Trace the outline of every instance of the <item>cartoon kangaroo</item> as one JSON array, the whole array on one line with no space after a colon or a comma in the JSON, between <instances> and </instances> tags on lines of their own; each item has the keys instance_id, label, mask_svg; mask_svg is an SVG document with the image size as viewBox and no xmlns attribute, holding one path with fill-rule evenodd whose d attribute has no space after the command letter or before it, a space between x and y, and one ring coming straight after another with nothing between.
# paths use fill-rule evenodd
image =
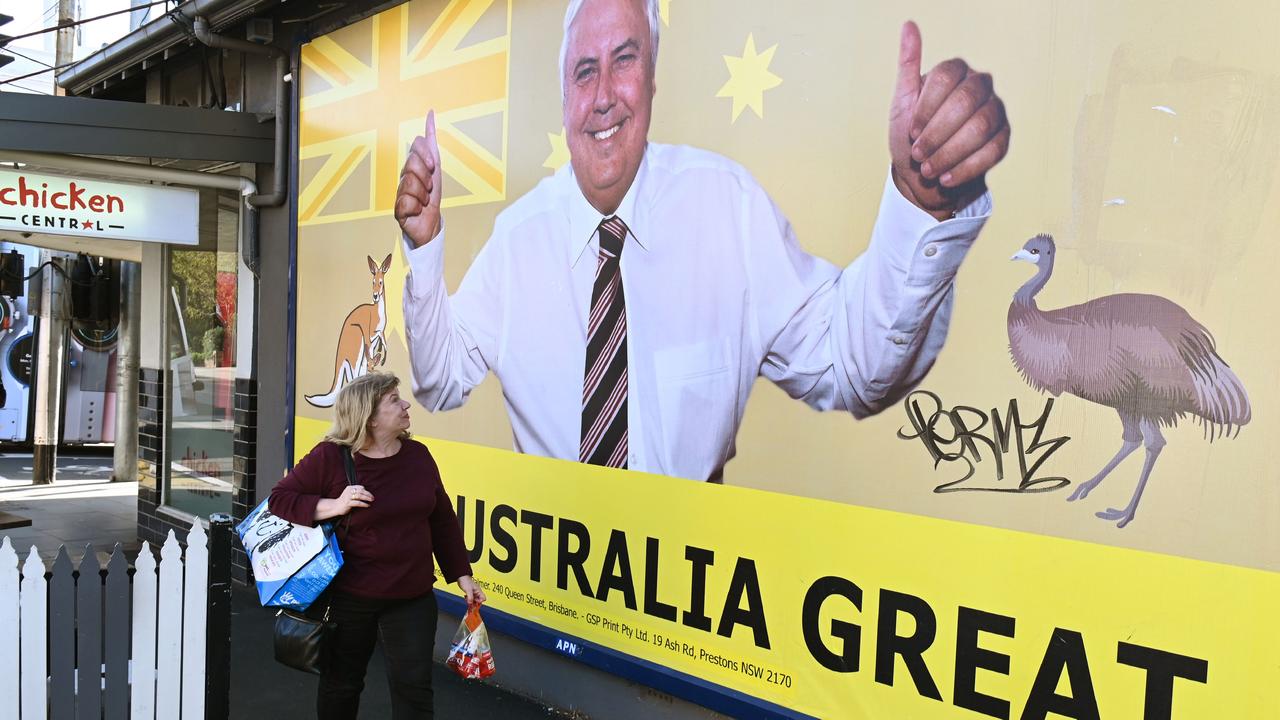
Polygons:
<instances>
[{"instance_id":1,"label":"cartoon kangaroo","mask_svg":"<svg viewBox=\"0 0 1280 720\"><path fill-rule=\"evenodd\" d=\"M373 277L371 303L358 305L348 315L342 325L337 346L333 379L330 390L326 394L305 396L306 401L315 407L332 407L339 390L352 380L385 363L386 349L383 333L387 319L385 303L384 276L390 267L392 255L388 254L380 266L371 257L367 257L369 270Z\"/></svg>"}]
</instances>

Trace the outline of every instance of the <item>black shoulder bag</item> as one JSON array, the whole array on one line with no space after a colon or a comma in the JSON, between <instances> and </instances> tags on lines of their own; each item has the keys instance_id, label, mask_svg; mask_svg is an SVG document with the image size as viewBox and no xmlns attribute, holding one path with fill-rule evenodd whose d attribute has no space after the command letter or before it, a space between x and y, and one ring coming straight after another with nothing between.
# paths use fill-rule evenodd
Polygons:
<instances>
[{"instance_id":1,"label":"black shoulder bag","mask_svg":"<svg viewBox=\"0 0 1280 720\"><path fill-rule=\"evenodd\" d=\"M329 621L332 601L330 597L322 618L316 619L291 609L282 609L277 612L273 634L275 660L285 665L315 675L320 675L326 661L326 646L328 637L337 625ZM342 451L348 485L354 485L356 477L353 458L349 447L343 446ZM340 522L345 523L350 513Z\"/></svg>"}]
</instances>

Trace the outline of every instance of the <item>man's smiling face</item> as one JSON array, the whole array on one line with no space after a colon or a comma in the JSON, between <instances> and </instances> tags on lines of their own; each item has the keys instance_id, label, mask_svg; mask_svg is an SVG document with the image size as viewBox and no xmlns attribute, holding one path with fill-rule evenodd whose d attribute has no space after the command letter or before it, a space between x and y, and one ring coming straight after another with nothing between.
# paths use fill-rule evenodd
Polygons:
<instances>
[{"instance_id":1,"label":"man's smiling face","mask_svg":"<svg viewBox=\"0 0 1280 720\"><path fill-rule=\"evenodd\" d=\"M616 210L635 178L645 150L655 90L650 31L642 3L636 0L588 0L572 23L563 72L565 76L564 123L571 163L579 186L589 203L605 216Z\"/></svg>"}]
</instances>

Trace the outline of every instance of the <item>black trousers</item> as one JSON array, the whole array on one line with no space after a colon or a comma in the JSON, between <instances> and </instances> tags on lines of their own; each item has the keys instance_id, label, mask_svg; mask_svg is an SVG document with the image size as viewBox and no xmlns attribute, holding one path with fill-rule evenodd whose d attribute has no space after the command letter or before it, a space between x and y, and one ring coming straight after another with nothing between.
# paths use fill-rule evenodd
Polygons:
<instances>
[{"instance_id":1,"label":"black trousers","mask_svg":"<svg viewBox=\"0 0 1280 720\"><path fill-rule=\"evenodd\" d=\"M391 695L393 720L420 720L433 718L432 653L437 623L437 603L433 592L408 600L381 600L361 598L334 592L331 596L330 621L337 624L328 641L328 659L320 678L317 700L317 717L321 720L352 720L356 719L368 663L377 642L382 643Z\"/></svg>"}]
</instances>

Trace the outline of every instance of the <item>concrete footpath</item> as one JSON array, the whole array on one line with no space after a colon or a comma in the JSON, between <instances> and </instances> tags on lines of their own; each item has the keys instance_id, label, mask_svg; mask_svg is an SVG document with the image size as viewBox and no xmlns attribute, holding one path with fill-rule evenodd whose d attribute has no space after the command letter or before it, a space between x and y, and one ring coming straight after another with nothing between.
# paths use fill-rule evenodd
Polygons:
<instances>
[{"instance_id":1,"label":"concrete footpath","mask_svg":"<svg viewBox=\"0 0 1280 720\"><path fill-rule=\"evenodd\" d=\"M232 624L231 717L235 720L254 720L261 718L299 720L314 716L317 678L275 663L271 642L274 611L260 607L253 589L237 587L233 593ZM443 719L459 718L469 720L525 720L569 717L482 681L464 680L437 662L433 683L435 694L435 717ZM379 648L371 660L361 701L360 718L376 719L391 718L390 696L386 681L384 658ZM437 648L448 643L456 627L441 627L437 630ZM495 654L500 674L502 659L499 648Z\"/></svg>"},{"instance_id":2,"label":"concrete footpath","mask_svg":"<svg viewBox=\"0 0 1280 720\"><path fill-rule=\"evenodd\" d=\"M108 451L60 452L57 459L56 483L37 486L31 485L32 461L30 452L0 451L0 511L29 520L31 525L0 530L0 535L8 536L15 550L24 561L33 545L46 565L52 562L60 546L65 544L72 561L78 565L87 545L97 553L100 564L105 564L115 545L119 543L131 562L141 547L136 537L137 509L137 484L133 482L111 483L113 459Z\"/></svg>"}]
</instances>

